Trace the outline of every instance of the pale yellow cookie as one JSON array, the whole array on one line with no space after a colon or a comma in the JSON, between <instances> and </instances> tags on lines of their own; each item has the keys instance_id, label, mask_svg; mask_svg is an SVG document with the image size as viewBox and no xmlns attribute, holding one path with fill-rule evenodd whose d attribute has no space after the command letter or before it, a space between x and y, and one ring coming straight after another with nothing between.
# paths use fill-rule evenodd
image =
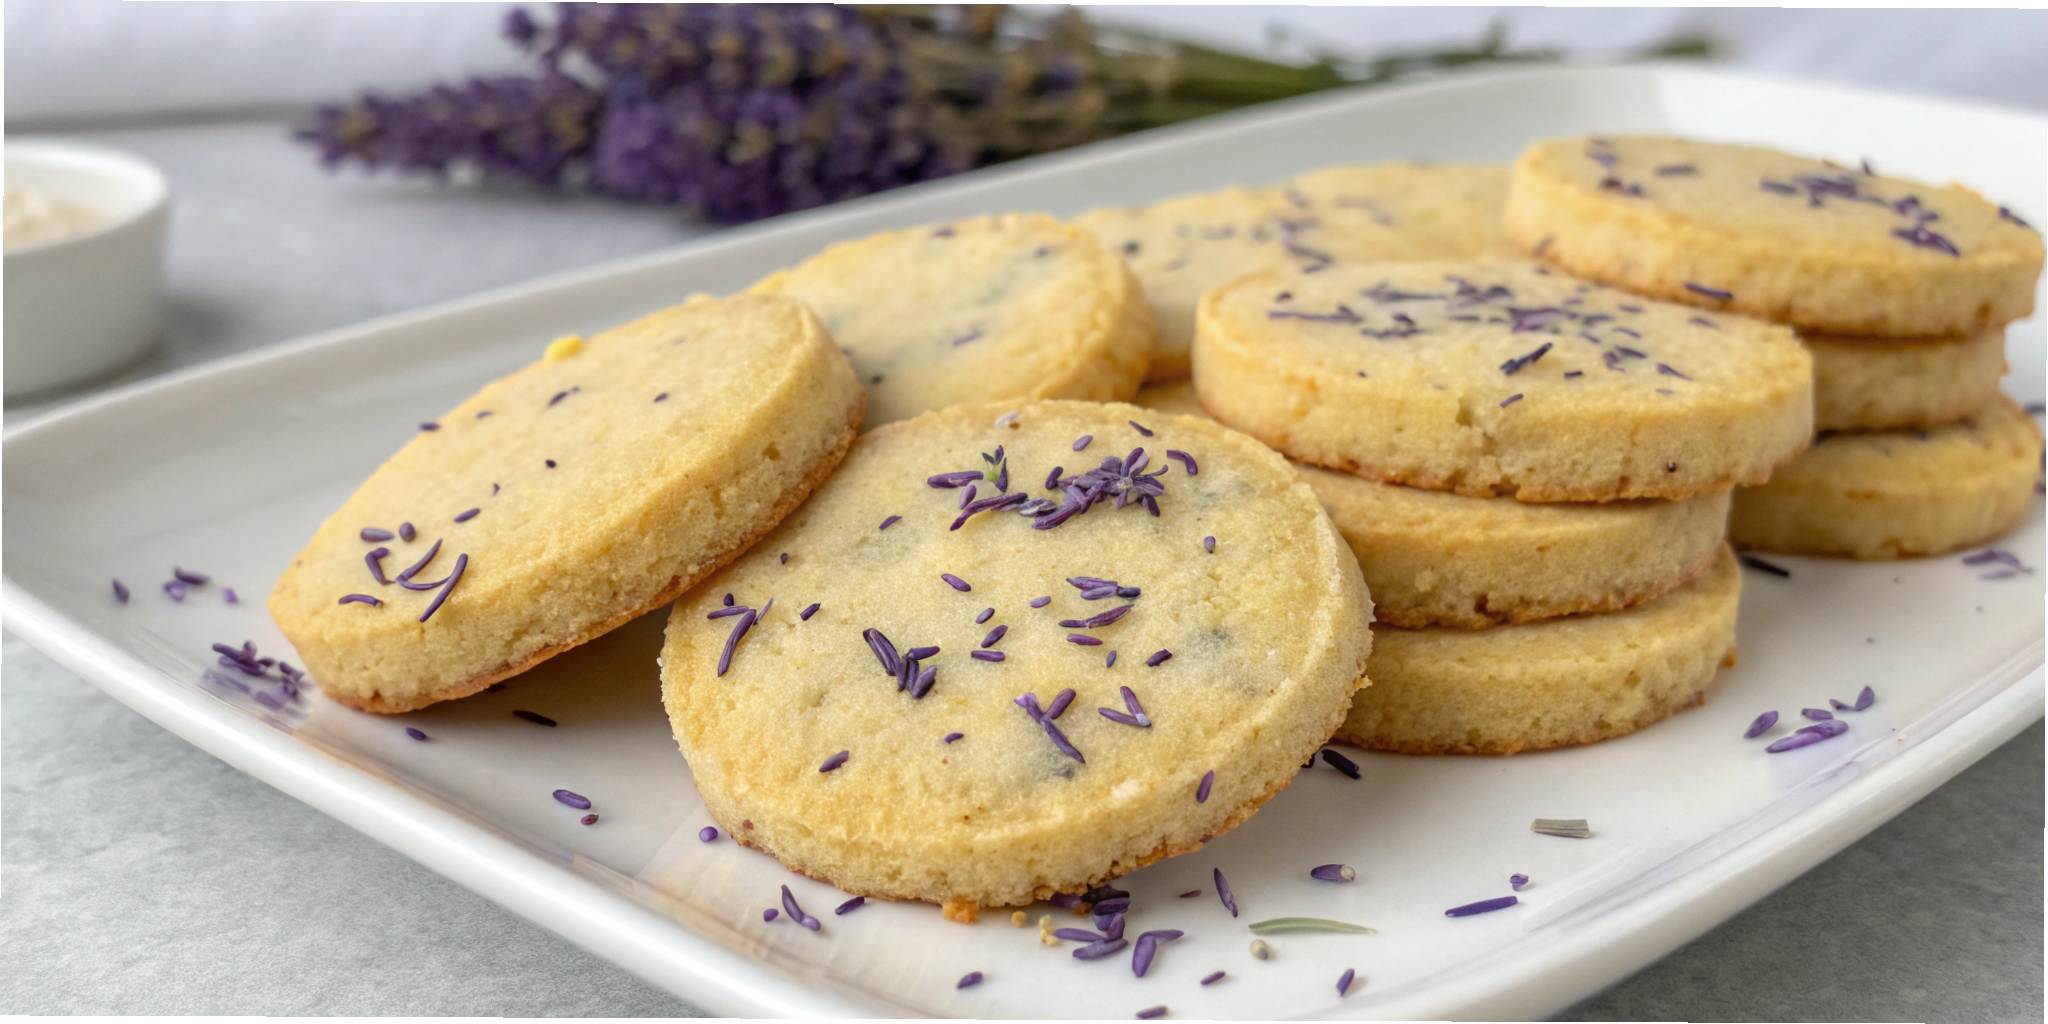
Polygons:
<instances>
[{"instance_id":1,"label":"pale yellow cookie","mask_svg":"<svg viewBox=\"0 0 2048 1024\"><path fill-rule=\"evenodd\" d=\"M1375 627L1371 669L1374 685L1358 694L1337 739L1367 748L1413 754L1506 754L1593 742L1631 733L1701 701L1718 668L1733 664L1741 578L1736 560L1724 547L1711 567L1684 586L1650 602L1625 611L1474 631Z\"/></svg>"},{"instance_id":2,"label":"pale yellow cookie","mask_svg":"<svg viewBox=\"0 0 2048 1024\"><path fill-rule=\"evenodd\" d=\"M1130 269L1090 233L1041 214L1011 214L889 232L834 246L792 269L771 275L751 288L753 292L786 295L810 306L845 350L868 393L867 428L954 405L985 401L1060 398L1106 401L1129 398L1144 379L1155 337L1150 306Z\"/></svg>"},{"instance_id":3,"label":"pale yellow cookie","mask_svg":"<svg viewBox=\"0 0 2048 1024\"><path fill-rule=\"evenodd\" d=\"M1874 175L1775 150L1660 137L1619 135L1543 141L1530 146L1515 164L1506 213L1507 232L1526 250L1576 275L1665 300L1752 315L1827 333L1905 337L1966 336L2028 316L2043 263L2042 235L2009 211L1961 185L1939 186Z\"/></svg>"},{"instance_id":4,"label":"pale yellow cookie","mask_svg":"<svg viewBox=\"0 0 2048 1024\"><path fill-rule=\"evenodd\" d=\"M1597 504L1537 504L1416 489L1298 464L1297 469L1315 492L1358 559L1380 622L1402 627L1446 626L1473 629L1581 613L1619 610L1650 600L1680 585L1712 563L1725 532L1730 493L1722 492L1682 501L1626 501ZM1187 382L1145 387L1136 403L1169 412L1204 415Z\"/></svg>"},{"instance_id":5,"label":"pale yellow cookie","mask_svg":"<svg viewBox=\"0 0 2048 1024\"><path fill-rule=\"evenodd\" d=\"M1822 434L1810 449L1776 472L1766 485L1738 489L1730 518L1730 539L1738 545L1768 551L1885 559L1938 554L1987 541L2012 528L2025 514L2040 474L2043 438L2029 416L2002 394L1964 421L1927 430Z\"/></svg>"},{"instance_id":6,"label":"pale yellow cookie","mask_svg":"<svg viewBox=\"0 0 2048 1024\"><path fill-rule=\"evenodd\" d=\"M942 903L951 918L1081 890L1226 833L1287 783L1342 719L1365 668L1372 607L1353 558L1310 492L1280 456L1215 423L1117 404L1050 402L952 408L866 433L829 483L762 543L675 606L663 655L664 700L679 744L712 817L735 838L852 894ZM1009 493L1000 505L963 516L964 488L933 484L971 483L980 502ZM1100 500L1079 514L1052 506L1097 486ZM1058 466L1074 491L1045 487Z\"/></svg>"},{"instance_id":7,"label":"pale yellow cookie","mask_svg":"<svg viewBox=\"0 0 2048 1024\"><path fill-rule=\"evenodd\" d=\"M390 714L468 695L667 603L762 536L832 472L855 437L864 400L851 368L813 316L793 301L751 296L676 306L584 340L562 338L540 361L489 385L424 429L372 475L320 528L275 585L268 608L325 694L354 708Z\"/></svg>"},{"instance_id":8,"label":"pale yellow cookie","mask_svg":"<svg viewBox=\"0 0 2048 1024\"><path fill-rule=\"evenodd\" d=\"M1633 498L1681 499L1723 491L1737 483L1757 482L1803 446L1812 430L1811 360L1789 329L1740 317L1712 316L1577 281L1534 264L1409 262L1337 265L1316 274L1261 273L1212 291L1202 301L1194 354L1196 392L1214 417L1297 459L1379 480L1479 496L1510 495L1525 501L1602 501Z\"/></svg>"},{"instance_id":9,"label":"pale yellow cookie","mask_svg":"<svg viewBox=\"0 0 2048 1024\"><path fill-rule=\"evenodd\" d=\"M1517 254L1499 224L1507 186L1506 167L1475 165L1424 166L1393 163L1336 167L1298 177L1276 188L1235 188L1167 200L1149 207L1092 210L1075 219L1128 261L1149 295L1159 332L1148 380L1162 382L1187 378L1197 305L1203 292L1250 272L1283 267L1314 271L1335 261L1512 257Z\"/></svg>"},{"instance_id":10,"label":"pale yellow cookie","mask_svg":"<svg viewBox=\"0 0 2048 1024\"><path fill-rule=\"evenodd\" d=\"M1894 339L1807 334L1802 337L1815 362L1815 425L1817 430L1885 430L1933 427L1967 417L1995 397L2006 366L2003 328L1970 335L1945 338Z\"/></svg>"}]
</instances>

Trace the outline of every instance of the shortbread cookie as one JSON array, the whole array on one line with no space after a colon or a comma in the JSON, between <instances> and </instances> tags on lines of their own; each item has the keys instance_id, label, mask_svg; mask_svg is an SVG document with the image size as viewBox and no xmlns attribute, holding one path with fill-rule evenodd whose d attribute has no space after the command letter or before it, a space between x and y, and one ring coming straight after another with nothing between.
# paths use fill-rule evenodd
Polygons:
<instances>
[{"instance_id":1,"label":"shortbread cookie","mask_svg":"<svg viewBox=\"0 0 2048 1024\"><path fill-rule=\"evenodd\" d=\"M1337 261L1448 258L1491 258L1515 255L1499 223L1508 180L1505 167L1449 165L1380 164L1339 167L1299 177L1278 188L1232 189L1172 199L1144 208L1094 210L1075 219L1129 261L1151 301L1159 333L1148 380L1162 382L1187 378L1197 305L1203 292L1250 272L1291 267L1312 272Z\"/></svg>"},{"instance_id":2,"label":"shortbread cookie","mask_svg":"<svg viewBox=\"0 0 2048 1024\"><path fill-rule=\"evenodd\" d=\"M1630 607L1662 595L1710 566L1722 544L1729 505L1728 491L1682 501L1623 501L1598 504L1531 504L1508 498L1479 498L1376 482L1355 475L1296 465L1359 560L1380 623L1409 628L1444 626L1472 629ZM1168 412L1202 414L1187 382L1148 386L1137 397L1138 404Z\"/></svg>"},{"instance_id":3,"label":"shortbread cookie","mask_svg":"<svg viewBox=\"0 0 2048 1024\"><path fill-rule=\"evenodd\" d=\"M1410 263L1338 265L1314 274L1261 273L1210 292L1202 301L1194 354L1196 391L1214 417L1299 460L1380 480L1477 496L1511 495L1525 501L1602 501L1632 498L1683 499L1758 481L1803 446L1811 432L1811 361L1791 330L1740 317L1712 316L1573 280L1535 264Z\"/></svg>"},{"instance_id":4,"label":"shortbread cookie","mask_svg":"<svg viewBox=\"0 0 2048 1024\"><path fill-rule=\"evenodd\" d=\"M677 604L663 654L664 699L681 749L712 817L735 838L852 894L942 903L953 919L1085 888L1202 844L1238 824L1287 783L1343 718L1369 651L1370 601L1349 549L1282 458L1218 424L1115 404L1046 402L953 408L867 433L832 480L760 545Z\"/></svg>"},{"instance_id":5,"label":"shortbread cookie","mask_svg":"<svg viewBox=\"0 0 2048 1024\"><path fill-rule=\"evenodd\" d=\"M813 316L795 302L766 296L692 301L591 337L559 339L542 360L488 386L420 432L370 477L315 534L270 594L269 610L323 691L342 704L390 714L473 693L669 602L762 536L832 472L857 434L864 399L851 367Z\"/></svg>"},{"instance_id":6,"label":"shortbread cookie","mask_svg":"<svg viewBox=\"0 0 2048 1024\"><path fill-rule=\"evenodd\" d=\"M1933 427L1967 417L1997 395L1999 381L2006 369L2002 328L1959 337L1895 339L1807 334L1802 337L1814 360L1816 430L1883 430Z\"/></svg>"},{"instance_id":7,"label":"shortbread cookie","mask_svg":"<svg viewBox=\"0 0 2048 1024\"><path fill-rule=\"evenodd\" d=\"M1649 136L1606 136L1536 142L1516 162L1506 212L1506 230L1523 248L1576 275L1646 295L1717 310L1745 313L1821 332L1902 337L1966 335L1998 327L2029 314L2043 261L2042 236L2018 216L1961 185L1938 186L1880 176L1774 150Z\"/></svg>"},{"instance_id":8,"label":"shortbread cookie","mask_svg":"<svg viewBox=\"0 0 2048 1024\"><path fill-rule=\"evenodd\" d=\"M1145 378L1154 335L1150 304L1131 271L1090 233L1040 214L1012 214L888 232L831 247L814 258L755 284L753 292L785 295L809 305L850 358L868 394L866 428L965 403L1048 398L1119 400L1132 396Z\"/></svg>"},{"instance_id":9,"label":"shortbread cookie","mask_svg":"<svg viewBox=\"0 0 2048 1024\"><path fill-rule=\"evenodd\" d=\"M1809 450L1775 473L1765 485L1737 490L1730 519L1730 537L1737 545L1761 550L1883 559L1937 554L1990 540L2014 526L2024 516L2040 473L2043 439L2029 416L2002 394L1964 421L1929 430L1822 434Z\"/></svg>"},{"instance_id":10,"label":"shortbread cookie","mask_svg":"<svg viewBox=\"0 0 2048 1024\"><path fill-rule=\"evenodd\" d=\"M1684 586L1656 600L1625 611L1477 631L1375 627L1371 669L1374 685L1359 693L1337 739L1367 748L1411 754L1506 754L1593 742L1631 733L1697 703L1719 667L1733 664L1741 569L1724 547L1710 568Z\"/></svg>"}]
</instances>

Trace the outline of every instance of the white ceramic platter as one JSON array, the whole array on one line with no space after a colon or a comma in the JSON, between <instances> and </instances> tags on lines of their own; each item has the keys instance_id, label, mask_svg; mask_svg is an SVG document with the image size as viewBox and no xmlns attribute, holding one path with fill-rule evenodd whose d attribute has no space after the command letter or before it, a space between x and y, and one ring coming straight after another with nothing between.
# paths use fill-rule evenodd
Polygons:
<instances>
[{"instance_id":1,"label":"white ceramic platter","mask_svg":"<svg viewBox=\"0 0 2048 1024\"><path fill-rule=\"evenodd\" d=\"M1185 929L1141 981L1123 956L1089 964L1038 944L1035 927L1017 930L1001 912L972 927L944 922L932 906L876 904L833 917L840 895L728 840L697 842L706 817L659 708L655 662L661 619L652 616L480 696L393 719L351 712L312 694L280 713L202 680L216 639L289 654L260 601L315 524L416 428L562 333L599 329L700 291L729 292L832 241L890 227L976 213L1038 208L1060 213L1235 183L1259 183L1330 163L1401 158L1510 160L1530 139L1591 131L1659 131L1772 144L1932 180L1965 180L2039 224L2048 212L2048 123L2021 115L1916 99L1670 68L1516 71L1279 105L729 232L707 242L322 335L113 392L11 431L3 444L6 624L165 728L715 1014L1043 1017L1120 1017L1162 1003L1177 1017L1545 1017L1702 932L1873 828L2042 714L2043 606L2040 574L1994 579L1956 557L1868 565L1785 558L1791 579L1748 573L1738 668L1723 673L1705 705L1636 735L1592 747L1503 759L1420 759L1362 754L1359 782L1319 765L1228 837L1130 876L1133 929ZM1753 716L1851 698L1867 683L1879 696L1845 737L1775 757L1740 736ZM1307 914L1370 924L1379 934L1276 937L1271 961L1249 955L1249 921ZM2040 318L2013 329L2009 391L2026 402L2042 398ZM826 923L820 934L760 919L785 883ZM2044 565L2042 504L2037 499L2024 525L2000 542L2032 570ZM1533 876L1520 907L1449 920L1445 908L1507 893L1511 872ZM1588 818L1596 836L1577 841L1530 834L1533 817ZM177 604L158 588L175 563L217 578ZM603 818L589 828L549 796L558 787L591 796ZM1219 866L1233 883L1244 917L1226 916L1209 878ZM1310 880L1311 865L1354 864L1360 877L1348 886ZM511 716L517 708L558 719L549 730ZM1340 999L1335 981L1349 967L1364 981ZM109 595L112 576L135 588L125 607ZM988 980L960 991L954 980L978 969Z\"/></svg>"}]
</instances>

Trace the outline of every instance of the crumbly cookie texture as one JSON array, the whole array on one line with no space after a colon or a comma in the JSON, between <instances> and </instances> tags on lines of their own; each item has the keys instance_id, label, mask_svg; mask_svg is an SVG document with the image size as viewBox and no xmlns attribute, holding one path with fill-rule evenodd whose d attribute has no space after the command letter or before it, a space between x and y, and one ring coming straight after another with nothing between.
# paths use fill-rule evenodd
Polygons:
<instances>
[{"instance_id":1,"label":"crumbly cookie texture","mask_svg":"<svg viewBox=\"0 0 2048 1024\"><path fill-rule=\"evenodd\" d=\"M2002 394L1961 422L1920 431L1823 433L1809 450L1775 473L1766 485L1737 490L1730 518L1730 539L1739 546L1769 551L1884 559L1938 554L1987 541L2011 529L2024 515L2041 475L2042 437L2030 416Z\"/></svg>"},{"instance_id":2,"label":"crumbly cookie texture","mask_svg":"<svg viewBox=\"0 0 2048 1024\"><path fill-rule=\"evenodd\" d=\"M753 293L786 295L811 307L846 352L868 393L867 429L949 406L986 401L1058 398L1105 401L1131 398L1144 379L1155 339L1151 307L1130 269L1090 233L1041 214L1009 214L888 232L836 245L790 270L778 272L753 286Z\"/></svg>"},{"instance_id":3,"label":"crumbly cookie texture","mask_svg":"<svg viewBox=\"0 0 2048 1024\"><path fill-rule=\"evenodd\" d=\"M1651 600L1682 584L1711 565L1724 537L1729 504L1728 491L1681 501L1539 504L1422 490L1296 464L1360 562L1380 623L1407 628L1438 626L1475 629L1583 613L1620 610ZM1139 405L1179 414L1205 415L1188 382L1145 387L1136 400Z\"/></svg>"},{"instance_id":4,"label":"crumbly cookie texture","mask_svg":"<svg viewBox=\"0 0 2048 1024\"><path fill-rule=\"evenodd\" d=\"M1600 136L1539 142L1527 148L1514 166L1505 219L1507 231L1522 248L1576 275L1665 300L1751 315L1834 334L1912 337L1975 334L2029 315L2043 260L2042 235L2018 215L1961 185L1933 186L1767 149L1649 136Z\"/></svg>"},{"instance_id":5,"label":"crumbly cookie texture","mask_svg":"<svg viewBox=\"0 0 2048 1024\"><path fill-rule=\"evenodd\" d=\"M954 919L1085 888L1199 845L1233 827L1283 787L1338 725L1363 677L1372 607L1354 559L1307 488L1279 456L1215 423L1117 404L1047 402L953 408L865 434L832 480L760 545L677 603L663 655L663 694L676 737L710 813L731 835L852 894L940 903Z\"/></svg>"},{"instance_id":6,"label":"crumbly cookie texture","mask_svg":"<svg viewBox=\"0 0 2048 1024\"><path fill-rule=\"evenodd\" d=\"M1250 272L1289 268L1312 271L1337 261L1518 257L1499 222L1507 191L1507 169L1501 166L1390 163L1335 167L1294 178L1277 188L1233 188L1167 200L1147 207L1098 209L1079 216L1074 223L1090 230L1128 261L1149 295L1159 332L1148 381L1167 382L1188 377L1196 307L1203 292Z\"/></svg>"},{"instance_id":7,"label":"crumbly cookie texture","mask_svg":"<svg viewBox=\"0 0 2048 1024\"><path fill-rule=\"evenodd\" d=\"M1194 354L1196 392L1214 417L1297 459L1383 481L1477 496L1505 495L1536 502L1692 498L1762 479L1804 445L1812 430L1812 362L1791 330L1742 317L1715 316L1581 282L1532 263L1407 262L1339 265L1314 274L1261 273L1211 291L1201 304Z\"/></svg>"},{"instance_id":8,"label":"crumbly cookie texture","mask_svg":"<svg viewBox=\"0 0 2048 1024\"><path fill-rule=\"evenodd\" d=\"M354 708L392 714L473 693L667 603L762 536L832 472L857 434L864 396L847 361L810 312L783 298L743 297L676 306L590 338L558 340L542 360L488 386L419 432L321 525L269 595L269 610L325 694Z\"/></svg>"},{"instance_id":9,"label":"crumbly cookie texture","mask_svg":"<svg viewBox=\"0 0 2048 1024\"><path fill-rule=\"evenodd\" d=\"M1959 337L1894 339L1806 334L1802 338L1814 360L1816 430L1884 430L1934 427L1970 416L1998 394L2000 379L2006 370L2004 329L1996 329Z\"/></svg>"},{"instance_id":10,"label":"crumbly cookie texture","mask_svg":"<svg viewBox=\"0 0 2048 1024\"><path fill-rule=\"evenodd\" d=\"M1371 749L1423 755L1460 754L1500 755L1594 742L1635 732L1699 701L1720 666L1733 664L1741 569L1724 547L1709 570L1674 592L1626 611L1475 631L1375 627L1372 669L1375 685L1359 694L1337 739Z\"/></svg>"}]
</instances>

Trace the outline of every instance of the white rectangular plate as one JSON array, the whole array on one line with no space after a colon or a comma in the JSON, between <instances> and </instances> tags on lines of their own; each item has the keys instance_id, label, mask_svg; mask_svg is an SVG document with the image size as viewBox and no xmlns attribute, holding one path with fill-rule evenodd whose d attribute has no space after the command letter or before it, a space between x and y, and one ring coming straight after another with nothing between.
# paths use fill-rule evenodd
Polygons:
<instances>
[{"instance_id":1,"label":"white rectangular plate","mask_svg":"<svg viewBox=\"0 0 2048 1024\"><path fill-rule=\"evenodd\" d=\"M216 639L288 654L260 601L313 527L416 428L562 333L600 329L701 291L730 292L837 239L960 215L1037 208L1059 213L1286 175L1332 163L1403 158L1508 161L1533 138L1597 131L1655 131L1772 144L1936 181L1964 180L2041 224L2048 209L2048 124L2026 116L1924 100L1667 68L1513 71L1278 105L730 232L708 242L326 334L111 393L18 428L4 439L5 615L10 626L132 707L214 754L716 1014L1120 1016L1160 1003L1181 1017L1545 1017L1690 939L1877 825L2042 714L2043 590L2037 574L1990 581L1957 557L1865 564L1786 558L1790 580L1750 573L1740 629L1741 667L1723 672L1706 705L1638 734L1590 747L1503 759L1360 756L1361 781L1318 766L1231 835L1128 877L1135 929L1185 929L1142 981L1119 958L1088 964L1037 943L1036 928L1015 929L1001 912L972 927L947 923L928 905L878 904L833 917L840 895L729 842L698 843L706 817L660 710L655 662L662 620L654 615L511 681L507 689L393 719L355 713L313 694L280 713L202 681ZM1851 698L1867 683L1879 696L1844 738L1775 757L1740 736L1752 716ZM1249 956L1249 921L1312 914L1373 925L1378 935L1278 937L1270 962ZM2013 329L2010 392L2026 402L2042 397L2040 318ZM1533 876L1521 906L1487 916L1446 920L1444 908L1504 894L1510 872ZM822 934L760 919L785 883L826 923ZM2045 563L2040 500L2002 542L2030 568ZM213 573L219 582L176 604L157 588L175 563ZM1596 836L1582 841L1531 835L1534 817L1588 818ZM592 796L603 820L590 828L548 795L559 786ZM1232 881L1245 916L1226 917L1209 878L1219 866ZM1306 869L1330 861L1357 866L1353 885L1312 882ZM530 708L562 723L545 730L511 716ZM1334 984L1346 967L1365 980L1343 999ZM132 604L112 601L111 576L135 587ZM987 982L957 991L954 980L976 969Z\"/></svg>"}]
</instances>

